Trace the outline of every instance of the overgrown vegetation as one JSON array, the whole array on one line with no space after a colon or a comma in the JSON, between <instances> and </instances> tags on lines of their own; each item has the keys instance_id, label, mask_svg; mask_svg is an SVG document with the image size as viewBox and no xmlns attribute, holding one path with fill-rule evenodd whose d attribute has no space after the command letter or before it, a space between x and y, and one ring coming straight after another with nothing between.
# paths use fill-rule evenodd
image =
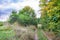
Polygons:
<instances>
[{"instance_id":1,"label":"overgrown vegetation","mask_svg":"<svg viewBox=\"0 0 60 40\"><path fill-rule=\"evenodd\" d=\"M10 17L10 21L8 22L13 23L17 21L20 25L21 24L26 26L29 25L33 25L37 26L38 22L38 19L36 17L35 12L31 7L28 6L24 7L21 11L20 9L19 13L12 11L12 15Z\"/></svg>"},{"instance_id":2,"label":"overgrown vegetation","mask_svg":"<svg viewBox=\"0 0 60 40\"><path fill-rule=\"evenodd\" d=\"M0 22L0 26L3 26L3 22Z\"/></svg>"},{"instance_id":3,"label":"overgrown vegetation","mask_svg":"<svg viewBox=\"0 0 60 40\"><path fill-rule=\"evenodd\" d=\"M41 29L38 29L37 33L38 35L38 40L48 40L46 36L44 34Z\"/></svg>"},{"instance_id":4,"label":"overgrown vegetation","mask_svg":"<svg viewBox=\"0 0 60 40\"><path fill-rule=\"evenodd\" d=\"M51 31L55 33L56 35L60 33L60 0L48 0L50 1L46 0L43 0L39 1L43 3L40 4L40 7L42 7L41 12L42 10L41 22L42 26L42 30L43 29L47 31Z\"/></svg>"},{"instance_id":5,"label":"overgrown vegetation","mask_svg":"<svg viewBox=\"0 0 60 40\"><path fill-rule=\"evenodd\" d=\"M38 23L42 24L42 27L41 27L40 29L38 29L37 34L38 34L38 40L47 40L47 38L44 36L43 32L41 31L41 29L48 32L49 31L49 32L52 32L56 34L56 37L60 37L60 0L50 0L48 1L48 0L40 0L40 5L39 6L41 7L41 18L36 18L36 14L35 14L35 11L31 7L27 6L23 8L22 10L19 11L18 13L16 11L12 11L12 14L10 15L9 22L10 24L14 24L16 22L21 25L27 26L27 25L33 25L36 26L36 28ZM15 34L11 27L7 27L3 25L3 22L0 22L0 40L9 40L9 38L15 36ZM20 34L21 32L20 31L16 29L15 31L17 30L18 32L17 34L19 33ZM23 38L25 38L25 34ZM18 37L21 37L18 35ZM26 33L29 34L29 33ZM30 37L30 34L29 37ZM16 27L17 28L17 27ZM20 27L19 27L20 28ZM25 31L25 30L24 30ZM32 31L33 31L33 30ZM34 30L35 31L35 30ZM23 32L24 33L24 32ZM33 34L32 35L33 35ZM28 36L27 37L28 37ZM30 39L31 39L31 38Z\"/></svg>"},{"instance_id":6,"label":"overgrown vegetation","mask_svg":"<svg viewBox=\"0 0 60 40\"><path fill-rule=\"evenodd\" d=\"M11 27L9 27L3 26L3 22L0 22L0 40L7 40L12 39L10 38L14 36L14 32Z\"/></svg>"}]
</instances>

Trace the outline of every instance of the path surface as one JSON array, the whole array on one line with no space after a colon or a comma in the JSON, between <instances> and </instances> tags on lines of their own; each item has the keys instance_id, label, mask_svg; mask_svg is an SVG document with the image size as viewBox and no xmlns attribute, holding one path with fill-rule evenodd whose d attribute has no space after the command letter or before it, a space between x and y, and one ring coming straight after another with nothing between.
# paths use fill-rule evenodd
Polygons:
<instances>
[{"instance_id":1,"label":"path surface","mask_svg":"<svg viewBox=\"0 0 60 40\"><path fill-rule=\"evenodd\" d=\"M20 27L18 26L14 27L13 25L12 29L16 32L16 35L23 35L22 32L24 32L33 31L31 29L24 27ZM34 37L33 38L34 40L38 40L37 31L38 30L34 31Z\"/></svg>"},{"instance_id":2,"label":"path surface","mask_svg":"<svg viewBox=\"0 0 60 40\"><path fill-rule=\"evenodd\" d=\"M52 32L44 32L42 29L43 34L47 37L48 40L52 40L56 37L55 36Z\"/></svg>"},{"instance_id":3,"label":"path surface","mask_svg":"<svg viewBox=\"0 0 60 40\"><path fill-rule=\"evenodd\" d=\"M35 36L34 40L38 40L37 29L35 32Z\"/></svg>"}]
</instances>

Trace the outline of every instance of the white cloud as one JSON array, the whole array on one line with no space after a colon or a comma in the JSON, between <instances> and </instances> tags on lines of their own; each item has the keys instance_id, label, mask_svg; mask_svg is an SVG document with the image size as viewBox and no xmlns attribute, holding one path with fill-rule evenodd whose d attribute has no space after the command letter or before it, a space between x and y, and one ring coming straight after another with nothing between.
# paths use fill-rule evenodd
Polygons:
<instances>
[{"instance_id":1,"label":"white cloud","mask_svg":"<svg viewBox=\"0 0 60 40\"><path fill-rule=\"evenodd\" d=\"M5 4L1 5L0 4L0 8L4 9L5 8L14 8L18 9L23 7L27 5L31 7L36 10L40 9L39 8L39 4L38 0L27 0L23 2L14 3L10 3L6 5Z\"/></svg>"},{"instance_id":2,"label":"white cloud","mask_svg":"<svg viewBox=\"0 0 60 40\"><path fill-rule=\"evenodd\" d=\"M9 17L9 15L2 15L4 16L0 16L0 21L6 21Z\"/></svg>"},{"instance_id":3,"label":"white cloud","mask_svg":"<svg viewBox=\"0 0 60 40\"><path fill-rule=\"evenodd\" d=\"M14 9L19 10L26 6L28 6L32 7L35 11L37 15L37 17L40 17L40 15L38 11L39 9L39 0L24 0L24 2L12 3L10 3L6 5L4 4L0 5L0 9L5 9L10 8ZM6 17L5 19L7 19Z\"/></svg>"}]
</instances>

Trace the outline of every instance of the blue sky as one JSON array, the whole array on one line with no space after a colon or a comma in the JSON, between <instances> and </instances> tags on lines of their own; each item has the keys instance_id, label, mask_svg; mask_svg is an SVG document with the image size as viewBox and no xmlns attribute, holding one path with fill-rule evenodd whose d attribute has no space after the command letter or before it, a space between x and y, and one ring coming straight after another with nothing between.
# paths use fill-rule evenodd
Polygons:
<instances>
[{"instance_id":1,"label":"blue sky","mask_svg":"<svg viewBox=\"0 0 60 40\"><path fill-rule=\"evenodd\" d=\"M38 13L39 8L38 4L39 6L39 0L0 0L0 21L5 21L9 18L9 14L10 15L12 10L15 9L17 11L18 11L23 8L23 7L28 6L32 7L35 11L35 12L37 15L38 18L40 15L39 13L38 15L39 11Z\"/></svg>"},{"instance_id":2,"label":"blue sky","mask_svg":"<svg viewBox=\"0 0 60 40\"><path fill-rule=\"evenodd\" d=\"M7 3L5 4L9 3L13 3L22 2L25 0L0 0L0 4L2 4Z\"/></svg>"}]
</instances>

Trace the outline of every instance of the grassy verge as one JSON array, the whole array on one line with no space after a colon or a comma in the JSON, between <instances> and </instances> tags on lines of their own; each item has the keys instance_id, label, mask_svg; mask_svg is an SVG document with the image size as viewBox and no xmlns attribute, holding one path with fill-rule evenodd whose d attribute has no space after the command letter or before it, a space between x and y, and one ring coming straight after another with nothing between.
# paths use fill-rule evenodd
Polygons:
<instances>
[{"instance_id":1,"label":"grassy verge","mask_svg":"<svg viewBox=\"0 0 60 40\"><path fill-rule=\"evenodd\" d=\"M14 32L11 28L3 27L5 26L0 26L0 40L8 40L8 38L10 38L14 36Z\"/></svg>"},{"instance_id":2,"label":"grassy verge","mask_svg":"<svg viewBox=\"0 0 60 40\"><path fill-rule=\"evenodd\" d=\"M37 34L38 32L38 40L47 40L47 39L44 35L41 29L38 29Z\"/></svg>"}]
</instances>

